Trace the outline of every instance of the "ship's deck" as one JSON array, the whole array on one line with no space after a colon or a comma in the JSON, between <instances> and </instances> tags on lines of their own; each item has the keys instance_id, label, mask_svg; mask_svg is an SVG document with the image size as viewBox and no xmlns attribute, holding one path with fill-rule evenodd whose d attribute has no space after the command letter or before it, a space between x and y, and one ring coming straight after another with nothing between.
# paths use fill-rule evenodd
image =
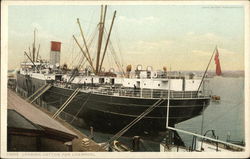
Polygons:
<instances>
[{"instance_id":1,"label":"ship's deck","mask_svg":"<svg viewBox=\"0 0 250 159\"><path fill-rule=\"evenodd\" d=\"M104 86L97 87L85 86L81 85L78 87L82 88L79 90L82 92L90 93L89 92L96 94L106 95L111 96L128 97L133 98L140 98L157 99L161 98L180 99L198 99L211 98L211 91L198 91L200 92L194 91L173 91L163 90L149 89L145 89L135 88L137 89L129 88L118 87ZM54 83L54 86L57 87L66 89L70 89L74 90L75 87L70 86L66 87L66 84Z\"/></svg>"}]
</instances>

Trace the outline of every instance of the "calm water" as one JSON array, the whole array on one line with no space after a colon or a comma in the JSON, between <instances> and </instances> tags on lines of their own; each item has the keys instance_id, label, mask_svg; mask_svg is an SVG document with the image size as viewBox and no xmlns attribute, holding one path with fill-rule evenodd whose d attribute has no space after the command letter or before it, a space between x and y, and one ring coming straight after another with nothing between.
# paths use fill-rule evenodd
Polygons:
<instances>
[{"instance_id":1,"label":"calm water","mask_svg":"<svg viewBox=\"0 0 250 159\"><path fill-rule=\"evenodd\" d=\"M215 130L215 134L222 140L226 141L227 135L230 132L230 139L240 141L245 139L244 130L244 77L238 78L230 78L216 77L209 80L207 84L208 88L213 91L212 95L217 95L221 97L220 103L216 103L212 102L211 103L208 108L204 111L203 134L208 130ZM178 124L176 127L185 130L198 133L201 133L201 128L202 118L203 117L200 116ZM181 133L179 133L182 138L187 145L190 145L191 141L192 141L192 137Z\"/></svg>"},{"instance_id":2,"label":"calm water","mask_svg":"<svg viewBox=\"0 0 250 159\"><path fill-rule=\"evenodd\" d=\"M227 135L229 132L231 140L241 141L245 139L244 130L244 78L230 78L216 77L208 80L207 85L208 89L212 90L212 95L217 95L221 97L220 103L216 103L212 102L211 103L208 108L204 111L203 134L208 130L215 130L215 134L222 140L226 141ZM202 116L199 116L184 122L177 124L176 127L180 129L201 134ZM142 149L142 151L159 151L159 143L149 141L145 143L146 148ZM95 136L94 140L97 142L104 142L108 140L112 135L95 132ZM192 136L181 133L179 133L184 142L187 146L191 146L192 140ZM118 140L129 145L131 144L131 138L122 137ZM89 130L81 129L85 134L89 134Z\"/></svg>"}]
</instances>

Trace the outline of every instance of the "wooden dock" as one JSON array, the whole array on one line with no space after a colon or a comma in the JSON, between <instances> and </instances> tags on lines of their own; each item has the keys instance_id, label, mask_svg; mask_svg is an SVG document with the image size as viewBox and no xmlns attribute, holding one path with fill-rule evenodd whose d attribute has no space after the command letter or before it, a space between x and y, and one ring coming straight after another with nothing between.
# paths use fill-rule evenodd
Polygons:
<instances>
[{"instance_id":1,"label":"wooden dock","mask_svg":"<svg viewBox=\"0 0 250 159\"><path fill-rule=\"evenodd\" d=\"M63 120L59 118L54 119L52 118L53 114L47 110L34 104L31 104L24 99L19 96L13 91L9 89L8 90L8 109L12 109L16 111L32 122L41 126L51 129L64 133L72 135L77 137L72 141L72 151L82 152L82 151L86 152L87 150L88 152L105 151L101 147L87 136L69 124Z\"/></svg>"}]
</instances>

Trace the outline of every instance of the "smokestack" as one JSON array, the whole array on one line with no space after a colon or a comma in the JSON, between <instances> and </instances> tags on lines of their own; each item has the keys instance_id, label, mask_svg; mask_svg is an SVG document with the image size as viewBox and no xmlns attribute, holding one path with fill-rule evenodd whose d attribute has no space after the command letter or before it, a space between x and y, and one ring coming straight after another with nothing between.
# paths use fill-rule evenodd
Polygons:
<instances>
[{"instance_id":1,"label":"smokestack","mask_svg":"<svg viewBox=\"0 0 250 159\"><path fill-rule=\"evenodd\" d=\"M50 58L50 64L54 67L52 68L57 68L55 67L60 66L60 58L61 46L61 42L51 41L51 45Z\"/></svg>"}]
</instances>

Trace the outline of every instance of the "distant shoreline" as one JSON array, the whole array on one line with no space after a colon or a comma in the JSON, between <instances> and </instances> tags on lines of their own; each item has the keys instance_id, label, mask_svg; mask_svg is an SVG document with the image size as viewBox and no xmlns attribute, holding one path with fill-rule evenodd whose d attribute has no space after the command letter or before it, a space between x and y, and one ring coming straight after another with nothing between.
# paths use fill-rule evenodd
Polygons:
<instances>
[{"instance_id":1,"label":"distant shoreline","mask_svg":"<svg viewBox=\"0 0 250 159\"><path fill-rule=\"evenodd\" d=\"M245 77L245 72L242 70L238 71L223 71L222 73L222 77ZM172 71L175 72L190 73L194 73L199 76L202 76L204 73L204 71ZM208 71L207 73L208 77L212 77L216 76L215 72L213 71ZM14 71L15 71L15 69L11 69L7 71L9 72L7 73L10 73Z\"/></svg>"}]
</instances>

